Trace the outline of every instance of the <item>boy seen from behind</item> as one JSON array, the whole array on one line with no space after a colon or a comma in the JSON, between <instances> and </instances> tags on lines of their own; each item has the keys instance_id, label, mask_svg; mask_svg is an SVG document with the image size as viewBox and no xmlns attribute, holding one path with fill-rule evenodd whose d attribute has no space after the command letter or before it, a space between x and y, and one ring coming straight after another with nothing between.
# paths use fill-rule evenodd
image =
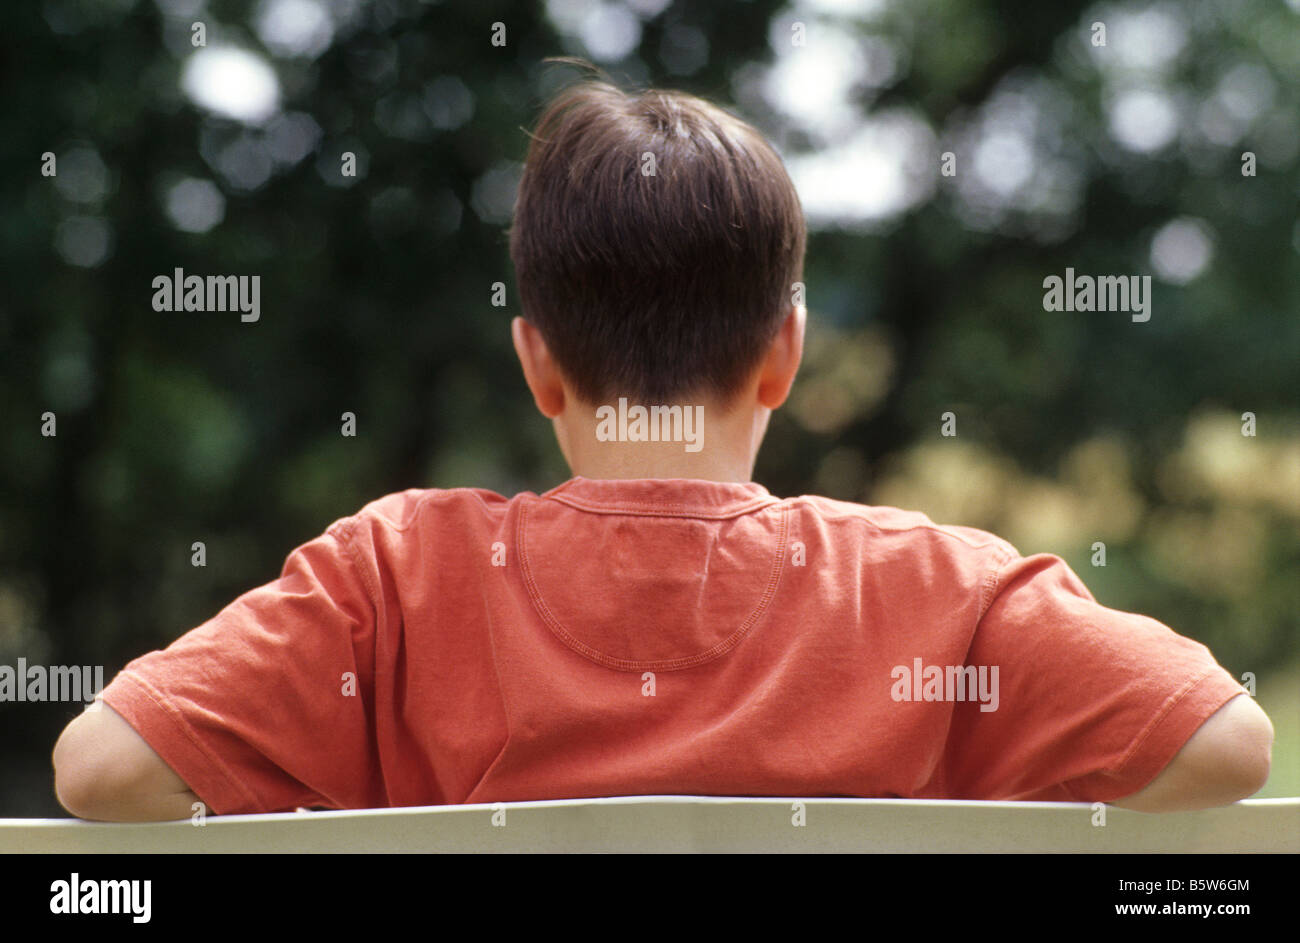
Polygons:
<instances>
[{"instance_id":1,"label":"boy seen from behind","mask_svg":"<svg viewBox=\"0 0 1300 943\"><path fill-rule=\"evenodd\" d=\"M692 95L654 90L630 94L596 81L564 90L541 116L529 149L510 240L523 314L512 323L513 342L538 410L549 420L574 477L545 493L504 496L480 489L412 489L378 499L291 552L278 579L248 592L166 649L133 660L102 693L102 707L75 718L55 746L56 794L75 816L123 821L189 817L197 800L218 814L658 794L1102 801L1150 812L1226 804L1257 792L1269 774L1270 720L1206 649L1151 618L1102 607L1060 557L1022 554L1000 537L965 526L940 526L919 513L810 496L779 499L751 478L770 415L785 402L801 360L806 313L799 299L806 231L797 194L777 153L751 126Z\"/></svg>"}]
</instances>

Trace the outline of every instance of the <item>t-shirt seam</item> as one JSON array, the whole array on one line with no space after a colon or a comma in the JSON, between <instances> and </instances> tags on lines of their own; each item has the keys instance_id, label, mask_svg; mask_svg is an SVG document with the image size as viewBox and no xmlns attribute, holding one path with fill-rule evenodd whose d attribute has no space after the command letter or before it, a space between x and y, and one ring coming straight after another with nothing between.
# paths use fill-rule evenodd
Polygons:
<instances>
[{"instance_id":1,"label":"t-shirt seam","mask_svg":"<svg viewBox=\"0 0 1300 943\"><path fill-rule=\"evenodd\" d=\"M265 808L263 804L255 793L233 774L216 753L212 752L203 741L192 729L183 712L170 703L167 697L140 674L130 669L125 669L119 674L140 686L142 692L177 725L182 733L191 744L207 761L246 802L256 809Z\"/></svg>"},{"instance_id":2,"label":"t-shirt seam","mask_svg":"<svg viewBox=\"0 0 1300 943\"><path fill-rule=\"evenodd\" d=\"M336 539L345 550L352 566L361 581L373 608L378 612L380 605L378 587L371 582L371 576L360 553L353 540L356 528L360 522L357 515L337 522L326 531Z\"/></svg>"},{"instance_id":3,"label":"t-shirt seam","mask_svg":"<svg viewBox=\"0 0 1300 943\"><path fill-rule=\"evenodd\" d=\"M1018 554L1010 551L994 542L982 546L986 547L991 546L996 550L997 554L982 579L982 588L980 602L976 624L976 631L987 613L1001 583L1002 572L1007 565L1018 558Z\"/></svg>"},{"instance_id":4,"label":"t-shirt seam","mask_svg":"<svg viewBox=\"0 0 1300 943\"><path fill-rule=\"evenodd\" d=\"M520 563L520 573L534 609L554 636L568 648L591 661L610 669L624 671L676 671L702 666L735 650L753 631L768 613L785 569L786 548L789 540L790 509L783 506L776 555L766 585L757 605L736 631L713 647L693 655L670 659L620 659L601 652L570 633L548 606L532 573L525 544L527 509L521 505L516 523L515 541Z\"/></svg>"},{"instance_id":5,"label":"t-shirt seam","mask_svg":"<svg viewBox=\"0 0 1300 943\"><path fill-rule=\"evenodd\" d=\"M383 526L403 534L416 524L420 512L426 503L444 500L453 500L465 496L472 497L487 513L497 513L493 509L477 490L470 488L412 488L392 494L405 495L415 491L416 496L407 519L400 521L389 518L373 507L391 495L372 501L349 519L359 522L362 517L372 518Z\"/></svg>"},{"instance_id":6,"label":"t-shirt seam","mask_svg":"<svg viewBox=\"0 0 1300 943\"><path fill-rule=\"evenodd\" d=\"M1169 697L1157 713L1138 734L1117 765L1112 768L1103 768L1102 772L1109 776L1120 777L1126 768L1137 756L1142 746L1155 730L1193 690L1219 670L1217 665L1208 668L1185 684L1182 688Z\"/></svg>"},{"instance_id":7,"label":"t-shirt seam","mask_svg":"<svg viewBox=\"0 0 1300 943\"><path fill-rule=\"evenodd\" d=\"M991 534L989 540L977 543L967 536L955 533L946 526L934 522L913 524L905 526L891 527L883 524L862 513L825 513L806 497L802 497L786 499L793 505L798 504L811 508L823 521L850 520L859 521L882 533L903 533L915 530L924 530L960 541L972 549L980 550L990 548L994 548L1013 559L1017 554L1007 552L1005 539ZM869 507L863 504L864 509Z\"/></svg>"},{"instance_id":8,"label":"t-shirt seam","mask_svg":"<svg viewBox=\"0 0 1300 943\"><path fill-rule=\"evenodd\" d=\"M734 505L720 510L706 511L697 504L660 502L637 503L620 502L616 503L592 502L565 494L544 496L544 499L562 503L582 511L607 514L623 514L639 516L685 517L702 519L719 520L737 517L781 503L780 499L769 496L758 497L742 505Z\"/></svg>"}]
</instances>

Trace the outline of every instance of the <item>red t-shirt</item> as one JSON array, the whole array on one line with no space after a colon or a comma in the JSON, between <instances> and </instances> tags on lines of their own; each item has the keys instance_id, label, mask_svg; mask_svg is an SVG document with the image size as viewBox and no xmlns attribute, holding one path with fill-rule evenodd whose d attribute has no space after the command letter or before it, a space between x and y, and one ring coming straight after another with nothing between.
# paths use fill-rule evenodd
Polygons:
<instances>
[{"instance_id":1,"label":"red t-shirt","mask_svg":"<svg viewBox=\"0 0 1300 943\"><path fill-rule=\"evenodd\" d=\"M808 496L779 500L759 485L688 480L592 480L578 477L541 496L526 492L510 499L482 489L409 490L377 500L291 553L279 579L250 591L166 649L132 660L102 695L215 813L250 813L309 807L354 808L655 794L820 796L1107 801L1133 794L1152 780L1210 715L1243 690L1204 647L1152 619L1102 607L1060 558L1020 555L1004 540L973 528L936 525L922 514Z\"/></svg>"}]
</instances>

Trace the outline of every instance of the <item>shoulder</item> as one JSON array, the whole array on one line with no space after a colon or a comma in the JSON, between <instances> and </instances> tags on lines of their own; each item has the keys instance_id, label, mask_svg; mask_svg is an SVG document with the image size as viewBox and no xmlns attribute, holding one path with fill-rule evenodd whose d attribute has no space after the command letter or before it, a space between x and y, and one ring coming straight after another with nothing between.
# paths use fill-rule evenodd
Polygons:
<instances>
[{"instance_id":1,"label":"shoulder","mask_svg":"<svg viewBox=\"0 0 1300 943\"><path fill-rule=\"evenodd\" d=\"M308 544L357 573L372 600L379 599L385 583L392 578L428 581L430 570L447 574L457 569L475 547L489 547L504 534L510 508L528 493L509 498L483 488L423 489L414 488L388 494L369 502L353 514L335 521L318 540Z\"/></svg>"},{"instance_id":2,"label":"shoulder","mask_svg":"<svg viewBox=\"0 0 1300 943\"><path fill-rule=\"evenodd\" d=\"M490 490L479 488L426 489L412 488L385 495L369 502L356 512L335 522L329 530L344 536L350 536L356 532L381 530L402 532L435 519L480 517L488 519L504 514L510 505L524 495L508 498Z\"/></svg>"},{"instance_id":3,"label":"shoulder","mask_svg":"<svg viewBox=\"0 0 1300 943\"><path fill-rule=\"evenodd\" d=\"M826 522L844 522L880 537L901 543L928 546L951 553L992 559L1002 564L1020 555L1010 542L988 531L966 525L937 523L924 513L885 505L868 505L828 498L816 495L804 495L789 500L790 504L804 513Z\"/></svg>"}]
</instances>

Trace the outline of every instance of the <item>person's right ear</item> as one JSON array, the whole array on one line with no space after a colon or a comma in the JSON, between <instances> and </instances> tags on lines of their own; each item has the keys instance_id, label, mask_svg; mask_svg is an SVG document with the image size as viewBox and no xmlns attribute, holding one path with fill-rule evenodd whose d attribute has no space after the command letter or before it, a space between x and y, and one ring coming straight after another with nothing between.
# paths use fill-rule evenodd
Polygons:
<instances>
[{"instance_id":1,"label":"person's right ear","mask_svg":"<svg viewBox=\"0 0 1300 943\"><path fill-rule=\"evenodd\" d=\"M515 317L511 323L512 341L523 370L524 376L539 411L547 418L553 419L563 412L565 405L565 392L562 376L540 332L532 324L521 317Z\"/></svg>"}]
</instances>

